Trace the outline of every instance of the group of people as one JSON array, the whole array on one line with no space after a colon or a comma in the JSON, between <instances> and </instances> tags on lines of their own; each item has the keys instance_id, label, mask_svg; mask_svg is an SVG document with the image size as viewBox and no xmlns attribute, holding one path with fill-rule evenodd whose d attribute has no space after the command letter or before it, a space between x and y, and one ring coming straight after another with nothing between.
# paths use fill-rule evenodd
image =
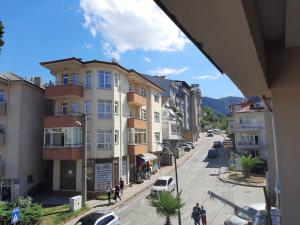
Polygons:
<instances>
[{"instance_id":1,"label":"group of people","mask_svg":"<svg viewBox=\"0 0 300 225\"><path fill-rule=\"evenodd\" d=\"M207 225L206 216L206 211L203 206L199 207L199 203L196 203L196 206L193 207L193 209L192 213L191 218L194 219L194 224L196 225L200 225L200 219L202 223L202 225Z\"/></svg>"},{"instance_id":2,"label":"group of people","mask_svg":"<svg viewBox=\"0 0 300 225\"><path fill-rule=\"evenodd\" d=\"M109 182L107 185L106 192L108 198L108 202L109 204L111 203L111 199L112 197L115 202L116 203L118 199L121 201L121 197L123 194L124 182L121 177L118 185L115 185L114 190Z\"/></svg>"}]
</instances>

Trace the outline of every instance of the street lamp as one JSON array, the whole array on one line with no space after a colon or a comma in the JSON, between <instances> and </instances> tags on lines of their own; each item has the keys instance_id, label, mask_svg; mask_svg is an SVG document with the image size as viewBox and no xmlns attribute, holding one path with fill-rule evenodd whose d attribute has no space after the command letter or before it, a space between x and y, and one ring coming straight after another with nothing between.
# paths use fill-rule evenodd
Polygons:
<instances>
[{"instance_id":1,"label":"street lamp","mask_svg":"<svg viewBox=\"0 0 300 225\"><path fill-rule=\"evenodd\" d=\"M171 151L174 157L175 171L176 185L176 189L177 195L179 198L179 193L178 180L177 169L176 154L174 149L167 141L163 141L162 146L163 144L163 148L164 147L168 146L168 148L165 148ZM181 225L181 217L180 208L178 211L178 224Z\"/></svg>"},{"instance_id":2,"label":"street lamp","mask_svg":"<svg viewBox=\"0 0 300 225\"><path fill-rule=\"evenodd\" d=\"M82 143L83 147L82 162L82 166L81 185L81 190L82 200L82 204L83 208L86 204L87 196L87 184L86 180L87 174L86 168L87 160L86 142L87 136L87 121L86 114L83 114L82 117L82 122L78 121L74 122L78 125L82 127Z\"/></svg>"}]
</instances>

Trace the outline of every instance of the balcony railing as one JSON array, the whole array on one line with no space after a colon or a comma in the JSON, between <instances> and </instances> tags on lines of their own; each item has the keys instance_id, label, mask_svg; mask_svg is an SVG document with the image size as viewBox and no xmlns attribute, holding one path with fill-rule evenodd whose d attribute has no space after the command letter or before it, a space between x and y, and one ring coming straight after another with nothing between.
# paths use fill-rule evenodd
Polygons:
<instances>
[{"instance_id":1,"label":"balcony railing","mask_svg":"<svg viewBox=\"0 0 300 225\"><path fill-rule=\"evenodd\" d=\"M63 144L65 145L57 144L46 144L42 147L45 148L69 148L69 149L73 148L77 148L82 147L82 143L77 143L79 144Z\"/></svg>"},{"instance_id":2,"label":"balcony railing","mask_svg":"<svg viewBox=\"0 0 300 225\"><path fill-rule=\"evenodd\" d=\"M46 115L44 119L44 128L65 127L72 127L79 126L75 123L82 120L83 114L79 112L75 112L69 111L67 112L57 112L51 113Z\"/></svg>"},{"instance_id":3,"label":"balcony railing","mask_svg":"<svg viewBox=\"0 0 300 225\"><path fill-rule=\"evenodd\" d=\"M250 142L238 142L237 145L238 148L259 148L262 146L258 143Z\"/></svg>"},{"instance_id":4,"label":"balcony railing","mask_svg":"<svg viewBox=\"0 0 300 225\"><path fill-rule=\"evenodd\" d=\"M128 118L127 121L127 127L130 128L135 128L146 129L147 127L147 121L145 120L140 119L136 118Z\"/></svg>"},{"instance_id":5,"label":"balcony railing","mask_svg":"<svg viewBox=\"0 0 300 225\"><path fill-rule=\"evenodd\" d=\"M145 96L144 96L132 91L128 91L130 92L127 92L127 99L129 104L133 105L142 106L146 106L146 100Z\"/></svg>"},{"instance_id":6,"label":"balcony railing","mask_svg":"<svg viewBox=\"0 0 300 225\"><path fill-rule=\"evenodd\" d=\"M53 83L51 82L45 85L45 94L46 98L53 99L64 97L83 97L83 86L80 82L74 81L69 81L67 82L57 82Z\"/></svg>"},{"instance_id":7,"label":"balcony railing","mask_svg":"<svg viewBox=\"0 0 300 225\"><path fill-rule=\"evenodd\" d=\"M81 146L70 144L71 145L66 145L62 146L58 145L45 145L43 149L43 159L46 160L74 160L81 159L82 157L82 146Z\"/></svg>"},{"instance_id":8,"label":"balcony railing","mask_svg":"<svg viewBox=\"0 0 300 225\"><path fill-rule=\"evenodd\" d=\"M55 116L59 117L64 116L76 116L78 117L83 116L83 113L79 112L69 111L65 112L56 112L45 114L48 116Z\"/></svg>"},{"instance_id":9,"label":"balcony railing","mask_svg":"<svg viewBox=\"0 0 300 225\"><path fill-rule=\"evenodd\" d=\"M252 123L254 124L240 124L230 125L230 129L236 130L241 129L259 129L264 127L264 124L256 123Z\"/></svg>"}]
</instances>

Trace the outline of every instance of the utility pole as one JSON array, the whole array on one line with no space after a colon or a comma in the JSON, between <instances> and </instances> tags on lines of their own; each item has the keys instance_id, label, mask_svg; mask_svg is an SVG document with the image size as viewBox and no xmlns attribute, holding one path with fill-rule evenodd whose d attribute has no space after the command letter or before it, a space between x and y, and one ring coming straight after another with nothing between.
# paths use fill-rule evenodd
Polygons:
<instances>
[{"instance_id":1,"label":"utility pole","mask_svg":"<svg viewBox=\"0 0 300 225\"><path fill-rule=\"evenodd\" d=\"M87 155L86 141L87 139L87 121L86 114L83 114L82 119L83 120L82 123L82 150L83 148L82 155L82 177L81 175L82 181L81 180L82 186L81 191L82 199L82 206L84 207L86 206L87 194L87 186L86 177L87 171L86 173Z\"/></svg>"}]
</instances>

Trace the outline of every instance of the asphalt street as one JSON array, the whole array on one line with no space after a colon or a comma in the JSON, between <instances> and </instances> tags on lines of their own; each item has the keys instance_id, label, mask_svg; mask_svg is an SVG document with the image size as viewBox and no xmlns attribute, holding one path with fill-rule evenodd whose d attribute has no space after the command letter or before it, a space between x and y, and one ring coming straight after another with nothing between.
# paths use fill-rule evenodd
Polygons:
<instances>
[{"instance_id":1,"label":"asphalt street","mask_svg":"<svg viewBox=\"0 0 300 225\"><path fill-rule=\"evenodd\" d=\"M218 179L218 175L219 167L226 162L228 153L222 148L219 149L219 156L215 159L206 159L208 149L211 147L214 140L223 140L223 137L218 135L213 137L204 137L204 140L195 148L196 153L178 169L179 189L182 189L182 197L185 205L181 213L182 225L190 225L194 224L191 218L191 212L193 207L197 202L205 207L207 211L207 225L220 225L224 224L224 220L233 213L233 209L219 200L211 199L207 193L210 191L217 193L231 202L240 206L247 205L253 203L264 202L263 190L259 188L241 186L232 184L224 183ZM164 218L158 217L155 211L155 209L149 206L146 197L150 194L150 189L141 193L121 207L115 210L121 219L121 225L154 225L164 224ZM172 218L172 224L178 224L178 220L176 216L175 218ZM174 173L170 175L175 178Z\"/></svg>"}]
</instances>

